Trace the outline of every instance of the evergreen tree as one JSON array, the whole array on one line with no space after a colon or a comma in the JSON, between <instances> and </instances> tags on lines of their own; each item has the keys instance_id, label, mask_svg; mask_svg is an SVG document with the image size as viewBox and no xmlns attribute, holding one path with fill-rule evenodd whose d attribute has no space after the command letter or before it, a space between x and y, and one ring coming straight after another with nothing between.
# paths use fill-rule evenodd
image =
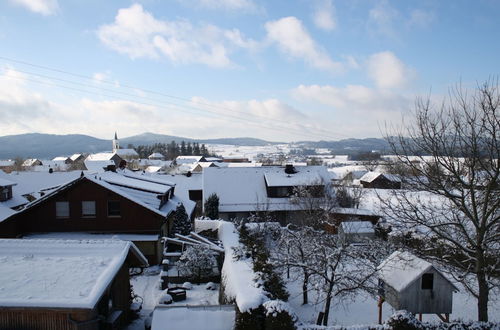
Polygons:
<instances>
[{"instance_id":1,"label":"evergreen tree","mask_svg":"<svg viewBox=\"0 0 500 330\"><path fill-rule=\"evenodd\" d=\"M200 148L199 143L194 143L193 146L193 154L196 155L200 155Z\"/></svg>"},{"instance_id":2,"label":"evergreen tree","mask_svg":"<svg viewBox=\"0 0 500 330\"><path fill-rule=\"evenodd\" d=\"M186 151L187 155L193 155L193 149L190 141L189 143L188 141L187 146L187 147Z\"/></svg>"},{"instance_id":3,"label":"evergreen tree","mask_svg":"<svg viewBox=\"0 0 500 330\"><path fill-rule=\"evenodd\" d=\"M219 200L218 196L214 193L212 193L205 202L205 216L209 217L211 219L218 219L219 217Z\"/></svg>"},{"instance_id":4,"label":"evergreen tree","mask_svg":"<svg viewBox=\"0 0 500 330\"><path fill-rule=\"evenodd\" d=\"M192 231L192 227L184 206L183 204L179 204L176 209L174 217L173 224L171 232L171 237L175 236L175 234L188 235Z\"/></svg>"},{"instance_id":5,"label":"evergreen tree","mask_svg":"<svg viewBox=\"0 0 500 330\"><path fill-rule=\"evenodd\" d=\"M208 156L209 155L208 150L205 145L206 144L202 144L201 149L200 148L201 155L206 156Z\"/></svg>"},{"instance_id":6,"label":"evergreen tree","mask_svg":"<svg viewBox=\"0 0 500 330\"><path fill-rule=\"evenodd\" d=\"M182 155L186 155L186 145L185 141L182 141L181 143L180 150L180 154Z\"/></svg>"}]
</instances>

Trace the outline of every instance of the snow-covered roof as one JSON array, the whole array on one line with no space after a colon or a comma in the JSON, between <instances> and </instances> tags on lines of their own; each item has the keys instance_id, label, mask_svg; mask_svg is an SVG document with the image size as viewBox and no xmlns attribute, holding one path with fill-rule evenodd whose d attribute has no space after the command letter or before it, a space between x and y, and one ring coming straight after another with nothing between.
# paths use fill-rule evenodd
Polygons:
<instances>
[{"instance_id":1,"label":"snow-covered roof","mask_svg":"<svg viewBox=\"0 0 500 330\"><path fill-rule=\"evenodd\" d=\"M33 166L38 162L40 162L40 160L36 159L27 159L23 162L22 166L27 167Z\"/></svg>"},{"instance_id":2,"label":"snow-covered roof","mask_svg":"<svg viewBox=\"0 0 500 330\"><path fill-rule=\"evenodd\" d=\"M405 289L422 275L432 268L439 272L432 264L408 252L402 251L395 251L377 267L379 278L399 292ZM454 285L450 281L450 284ZM447 278L443 275L445 279Z\"/></svg>"},{"instance_id":3,"label":"snow-covered roof","mask_svg":"<svg viewBox=\"0 0 500 330\"><path fill-rule=\"evenodd\" d=\"M384 177L388 180L394 182L400 182L400 181L399 177L395 175L382 173L378 172L369 172L365 174L358 180L365 182L371 182L378 178L379 176L383 176Z\"/></svg>"},{"instance_id":4,"label":"snow-covered roof","mask_svg":"<svg viewBox=\"0 0 500 330\"><path fill-rule=\"evenodd\" d=\"M148 156L149 159L154 158L163 159L164 157L164 155L160 153L156 152Z\"/></svg>"},{"instance_id":5,"label":"snow-covered roof","mask_svg":"<svg viewBox=\"0 0 500 330\"><path fill-rule=\"evenodd\" d=\"M286 174L283 168L277 168L273 171L266 172L264 176L267 183L267 186L271 187L286 186L300 186L319 185L323 185L327 182L329 182L329 180L324 181L319 169L325 169L321 171L327 176L328 176L326 168L322 167L306 167L295 167L296 173L292 174Z\"/></svg>"},{"instance_id":6,"label":"snow-covered roof","mask_svg":"<svg viewBox=\"0 0 500 330\"><path fill-rule=\"evenodd\" d=\"M69 240L111 240L134 241L158 241L158 235L154 234L130 234L126 233L112 234L92 233L82 232L49 232L47 233L28 233L21 238L26 239L55 239L62 240L60 239Z\"/></svg>"},{"instance_id":7,"label":"snow-covered roof","mask_svg":"<svg viewBox=\"0 0 500 330\"><path fill-rule=\"evenodd\" d=\"M100 173L98 172L105 172L105 169L109 166L114 166L116 165L114 161L110 160L89 160L88 158L84 160L84 164L88 171Z\"/></svg>"},{"instance_id":8,"label":"snow-covered roof","mask_svg":"<svg viewBox=\"0 0 500 330\"><path fill-rule=\"evenodd\" d=\"M103 152L101 153L89 154L85 161L104 161L111 160L115 153L107 152Z\"/></svg>"},{"instance_id":9,"label":"snow-covered roof","mask_svg":"<svg viewBox=\"0 0 500 330\"><path fill-rule=\"evenodd\" d=\"M284 171L284 167L275 167L268 166L264 167L227 167L223 168L213 167L204 169L203 178L203 192L204 196L209 196L214 192L219 198L219 212L252 212L264 209L269 211L292 210L298 210L302 206L292 203L291 198L268 198L266 188L265 175ZM297 168L298 171L306 174L305 176L309 178L310 173L318 173L320 178L324 178L324 182L328 182L329 178L326 168L322 166L307 166L309 167ZM297 180L297 182L307 182L305 181Z\"/></svg>"},{"instance_id":10,"label":"snow-covered roof","mask_svg":"<svg viewBox=\"0 0 500 330\"><path fill-rule=\"evenodd\" d=\"M82 154L76 153L78 154L73 154L73 155L69 157L72 161L74 161L83 156Z\"/></svg>"},{"instance_id":11,"label":"snow-covered roof","mask_svg":"<svg viewBox=\"0 0 500 330\"><path fill-rule=\"evenodd\" d=\"M372 223L369 221L346 221L341 223L342 232L344 233L351 234L370 234L375 232Z\"/></svg>"},{"instance_id":12,"label":"snow-covered roof","mask_svg":"<svg viewBox=\"0 0 500 330\"><path fill-rule=\"evenodd\" d=\"M55 162L56 162L60 161L58 162L62 161L63 162L69 160L67 159L71 159L69 157L61 156L57 157L56 157L51 160Z\"/></svg>"},{"instance_id":13,"label":"snow-covered roof","mask_svg":"<svg viewBox=\"0 0 500 330\"><path fill-rule=\"evenodd\" d=\"M15 161L13 160L0 160L0 167L4 167L13 166L15 163Z\"/></svg>"},{"instance_id":14,"label":"snow-covered roof","mask_svg":"<svg viewBox=\"0 0 500 330\"><path fill-rule=\"evenodd\" d=\"M117 154L121 157L131 156L133 157L137 157L139 156L137 152L133 149L116 149L115 152Z\"/></svg>"},{"instance_id":15,"label":"snow-covered roof","mask_svg":"<svg viewBox=\"0 0 500 330\"><path fill-rule=\"evenodd\" d=\"M178 156L176 159L176 163L179 164L186 164L200 162L200 161L205 158L202 156Z\"/></svg>"},{"instance_id":16,"label":"snow-covered roof","mask_svg":"<svg viewBox=\"0 0 500 330\"><path fill-rule=\"evenodd\" d=\"M368 209L350 208L335 208L333 209L332 209L331 213L340 214L351 215L370 216L380 216L373 211Z\"/></svg>"},{"instance_id":17,"label":"snow-covered roof","mask_svg":"<svg viewBox=\"0 0 500 330\"><path fill-rule=\"evenodd\" d=\"M80 308L91 309L95 306L122 266L131 251L138 258L143 266L147 265L146 259L133 243L127 241L109 240L42 240L0 239L0 281L1 285L0 306L5 307L19 307Z\"/></svg>"},{"instance_id":18,"label":"snow-covered roof","mask_svg":"<svg viewBox=\"0 0 500 330\"><path fill-rule=\"evenodd\" d=\"M144 171L148 173L155 173L161 170L162 168L162 166L148 166Z\"/></svg>"},{"instance_id":19,"label":"snow-covered roof","mask_svg":"<svg viewBox=\"0 0 500 330\"><path fill-rule=\"evenodd\" d=\"M3 178L0 178L0 187L3 187L16 185L18 184L14 182Z\"/></svg>"},{"instance_id":20,"label":"snow-covered roof","mask_svg":"<svg viewBox=\"0 0 500 330\"><path fill-rule=\"evenodd\" d=\"M234 329L236 312L234 306L228 305L218 305L214 306L157 306L153 313L151 328L153 330L161 330L165 329L167 324L169 329L193 329L216 330L230 330Z\"/></svg>"}]
</instances>

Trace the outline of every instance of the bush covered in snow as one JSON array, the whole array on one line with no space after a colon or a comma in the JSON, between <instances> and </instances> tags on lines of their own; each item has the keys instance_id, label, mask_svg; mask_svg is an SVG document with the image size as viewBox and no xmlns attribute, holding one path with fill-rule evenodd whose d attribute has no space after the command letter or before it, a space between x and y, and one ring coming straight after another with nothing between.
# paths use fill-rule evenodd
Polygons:
<instances>
[{"instance_id":1,"label":"bush covered in snow","mask_svg":"<svg viewBox=\"0 0 500 330\"><path fill-rule=\"evenodd\" d=\"M185 282L182 284L182 288L183 288L187 290L191 290L193 287L192 283L190 282Z\"/></svg>"},{"instance_id":2,"label":"bush covered in snow","mask_svg":"<svg viewBox=\"0 0 500 330\"><path fill-rule=\"evenodd\" d=\"M404 310L400 310L394 314L384 323L391 328L389 329L398 330L412 330L423 329L422 323L415 318L412 314Z\"/></svg>"},{"instance_id":3,"label":"bush covered in snow","mask_svg":"<svg viewBox=\"0 0 500 330\"><path fill-rule=\"evenodd\" d=\"M295 324L298 318L294 312L290 307L288 303L280 300L271 300L264 303L263 306L265 310L265 329L284 330L291 330L296 328Z\"/></svg>"},{"instance_id":4,"label":"bush covered in snow","mask_svg":"<svg viewBox=\"0 0 500 330\"><path fill-rule=\"evenodd\" d=\"M214 256L212 251L204 247L195 245L197 246L188 246L181 256L179 260L176 264L180 274L183 276L190 278L199 282L203 279L213 275L213 269L216 264L216 260Z\"/></svg>"},{"instance_id":5,"label":"bush covered in snow","mask_svg":"<svg viewBox=\"0 0 500 330\"><path fill-rule=\"evenodd\" d=\"M249 231L245 222L243 222L240 227L240 241L243 246L243 251L236 251L245 256L250 256L253 262L253 270L258 275L258 279L257 283L262 283L263 288L269 299L276 299L286 301L288 300L289 296L284 283L281 277L277 272L270 260L269 252L265 244L263 237L258 233L254 233Z\"/></svg>"},{"instance_id":6,"label":"bush covered in snow","mask_svg":"<svg viewBox=\"0 0 500 330\"><path fill-rule=\"evenodd\" d=\"M218 196L214 193L209 196L205 202L204 206L205 210L205 216L211 219L218 219L219 217L219 200Z\"/></svg>"},{"instance_id":7,"label":"bush covered in snow","mask_svg":"<svg viewBox=\"0 0 500 330\"><path fill-rule=\"evenodd\" d=\"M167 290L164 290L160 296L158 302L158 304L171 304L173 300L173 299L170 294L167 293Z\"/></svg>"}]
</instances>

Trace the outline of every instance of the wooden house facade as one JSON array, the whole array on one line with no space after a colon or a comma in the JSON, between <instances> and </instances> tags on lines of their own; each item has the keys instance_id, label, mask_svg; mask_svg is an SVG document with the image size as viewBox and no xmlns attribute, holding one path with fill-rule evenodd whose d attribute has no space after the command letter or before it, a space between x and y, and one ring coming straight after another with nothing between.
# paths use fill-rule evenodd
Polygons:
<instances>
[{"instance_id":1,"label":"wooden house facade","mask_svg":"<svg viewBox=\"0 0 500 330\"><path fill-rule=\"evenodd\" d=\"M127 178L115 173L106 173L102 176L83 176L63 186L30 204L23 210L0 223L0 237L17 237L31 233L72 233L77 232L101 234L135 234L137 238L133 240L152 264L159 263L161 256L161 247L159 241L150 239L153 234L158 238L169 235L175 210L178 204L182 202L174 195L173 186L167 186L152 182L148 182ZM191 207L184 205L190 215L194 207L194 202L187 201L193 203ZM140 235L149 238L142 240Z\"/></svg>"}]
</instances>

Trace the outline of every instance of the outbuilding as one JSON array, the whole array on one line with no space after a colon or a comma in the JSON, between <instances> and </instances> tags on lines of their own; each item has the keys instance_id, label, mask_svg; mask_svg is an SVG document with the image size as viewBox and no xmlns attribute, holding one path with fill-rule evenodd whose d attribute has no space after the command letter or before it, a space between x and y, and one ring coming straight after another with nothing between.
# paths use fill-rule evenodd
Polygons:
<instances>
[{"instance_id":1,"label":"outbuilding","mask_svg":"<svg viewBox=\"0 0 500 330\"><path fill-rule=\"evenodd\" d=\"M444 321L448 321L452 310L453 292L459 289L449 280L432 264L408 252L396 251L378 266L379 288L379 293L382 299L388 302L394 309L399 310L403 309L415 314L436 314Z\"/></svg>"}]
</instances>

